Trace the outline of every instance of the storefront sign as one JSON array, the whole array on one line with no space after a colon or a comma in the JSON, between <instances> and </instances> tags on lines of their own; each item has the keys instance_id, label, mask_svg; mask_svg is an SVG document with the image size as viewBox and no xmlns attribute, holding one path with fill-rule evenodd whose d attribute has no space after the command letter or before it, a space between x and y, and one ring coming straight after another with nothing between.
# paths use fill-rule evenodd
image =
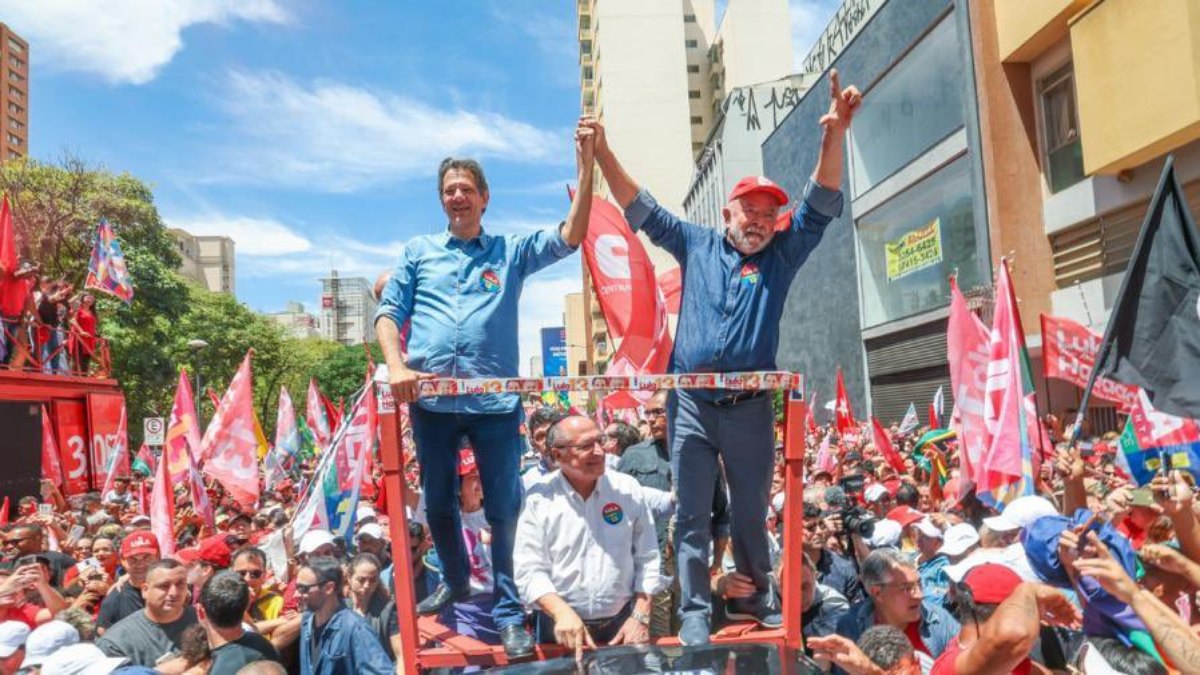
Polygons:
<instances>
[{"instance_id":1,"label":"storefront sign","mask_svg":"<svg viewBox=\"0 0 1200 675\"><path fill-rule=\"evenodd\" d=\"M899 239L885 244L885 252L888 282L892 282L914 272L921 270L941 262L943 258L940 237L940 219L935 219L928 224L916 230L907 233Z\"/></svg>"}]
</instances>

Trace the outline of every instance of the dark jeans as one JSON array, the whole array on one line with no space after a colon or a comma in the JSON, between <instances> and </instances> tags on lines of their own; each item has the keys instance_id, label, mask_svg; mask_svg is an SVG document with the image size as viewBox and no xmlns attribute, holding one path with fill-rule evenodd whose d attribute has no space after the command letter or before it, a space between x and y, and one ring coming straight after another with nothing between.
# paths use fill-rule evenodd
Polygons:
<instances>
[{"instance_id":1,"label":"dark jeans","mask_svg":"<svg viewBox=\"0 0 1200 675\"><path fill-rule=\"evenodd\" d=\"M617 634L632 612L632 602L628 602L615 616L606 619L586 620L584 622L589 634L598 647L609 643ZM554 632L554 620L547 614L539 610L534 612L537 643L542 644L551 644L556 643Z\"/></svg>"},{"instance_id":2,"label":"dark jeans","mask_svg":"<svg viewBox=\"0 0 1200 675\"><path fill-rule=\"evenodd\" d=\"M498 414L464 414L431 412L411 404L410 413L425 500L427 521L440 562L443 581L453 589L468 588L470 570L467 552L461 530L458 465L460 444L464 437L469 440L475 454L484 495L484 509L491 531L491 541L495 605L492 611L497 627L524 623L524 612L513 578L512 559L515 534L522 498L522 490L519 473L522 450L519 432L522 410Z\"/></svg>"}]
</instances>

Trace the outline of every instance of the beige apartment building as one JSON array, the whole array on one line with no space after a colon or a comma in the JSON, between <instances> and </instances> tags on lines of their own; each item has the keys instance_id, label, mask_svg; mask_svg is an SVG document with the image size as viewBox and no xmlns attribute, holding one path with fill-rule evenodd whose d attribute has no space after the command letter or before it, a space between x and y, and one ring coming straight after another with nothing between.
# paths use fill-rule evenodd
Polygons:
<instances>
[{"instance_id":1,"label":"beige apartment building","mask_svg":"<svg viewBox=\"0 0 1200 675\"><path fill-rule=\"evenodd\" d=\"M29 45L25 40L9 29L7 25L0 23L0 66L4 75L4 84L0 89L0 124L4 128L0 138L0 160L8 160L29 156L28 112L29 84Z\"/></svg>"},{"instance_id":2,"label":"beige apartment building","mask_svg":"<svg viewBox=\"0 0 1200 675\"><path fill-rule=\"evenodd\" d=\"M581 112L595 115L604 121L609 142L627 170L667 209L682 215L697 156L703 148L726 92L738 86L785 77L793 65L787 0L729 0L718 29L715 0L578 0ZM600 372L614 350L585 270L583 279L586 309L587 363ZM665 252L645 242L659 275L677 264ZM607 187L597 173L598 194L608 198Z\"/></svg>"},{"instance_id":3,"label":"beige apartment building","mask_svg":"<svg viewBox=\"0 0 1200 675\"><path fill-rule=\"evenodd\" d=\"M235 295L236 286L235 243L233 239L223 236L197 236L175 227L170 232L176 243L176 250L182 260L178 271L182 276L199 284L210 291Z\"/></svg>"}]
</instances>

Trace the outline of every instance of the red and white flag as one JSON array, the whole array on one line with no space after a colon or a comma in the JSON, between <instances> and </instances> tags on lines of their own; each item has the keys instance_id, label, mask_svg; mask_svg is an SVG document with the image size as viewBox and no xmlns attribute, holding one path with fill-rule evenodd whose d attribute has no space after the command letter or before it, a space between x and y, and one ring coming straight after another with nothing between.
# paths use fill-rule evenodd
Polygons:
<instances>
[{"instance_id":1,"label":"red and white flag","mask_svg":"<svg viewBox=\"0 0 1200 675\"><path fill-rule=\"evenodd\" d=\"M904 475L907 471L903 460L895 449L887 432L876 418L872 416L871 418L873 441L876 448L882 455L891 467L898 473Z\"/></svg>"},{"instance_id":2,"label":"red and white flag","mask_svg":"<svg viewBox=\"0 0 1200 675\"><path fill-rule=\"evenodd\" d=\"M243 505L251 506L257 503L259 496L258 450L259 444L253 407L253 390L251 366L251 353L247 353L221 401L211 422L206 430L201 444L203 461L203 472L220 482L236 501Z\"/></svg>"},{"instance_id":3,"label":"red and white flag","mask_svg":"<svg viewBox=\"0 0 1200 675\"><path fill-rule=\"evenodd\" d=\"M105 481L101 496L108 494L112 490L116 477L121 476L128 477L130 473L130 457L128 447L127 424L127 411L125 403L122 398L120 413L120 418L115 446L107 448L109 453Z\"/></svg>"},{"instance_id":4,"label":"red and white flag","mask_svg":"<svg viewBox=\"0 0 1200 675\"><path fill-rule=\"evenodd\" d=\"M175 517L173 485L166 461L159 463L151 495L150 506L151 531L158 539L162 557L168 557L174 554L175 550L174 523Z\"/></svg>"},{"instance_id":5,"label":"red and white flag","mask_svg":"<svg viewBox=\"0 0 1200 675\"><path fill-rule=\"evenodd\" d=\"M1065 380L1081 388L1086 388L1103 338L1101 334L1069 319L1041 314L1041 322L1043 345L1043 361L1045 377ZM1138 403L1138 388L1098 376L1092 391L1093 396L1117 403L1122 412L1130 413Z\"/></svg>"},{"instance_id":6,"label":"red and white flag","mask_svg":"<svg viewBox=\"0 0 1200 675\"><path fill-rule=\"evenodd\" d=\"M854 417L846 391L843 374L839 366L837 370L836 381L835 418L835 427L840 437L845 438L858 438L859 432L859 426Z\"/></svg>"},{"instance_id":7,"label":"red and white flag","mask_svg":"<svg viewBox=\"0 0 1200 675\"><path fill-rule=\"evenodd\" d=\"M42 405L42 455L41 459L42 471L42 478L49 481L58 488L63 489L64 477L59 452L50 419L49 407Z\"/></svg>"},{"instance_id":8,"label":"red and white flag","mask_svg":"<svg viewBox=\"0 0 1200 675\"><path fill-rule=\"evenodd\" d=\"M1002 258L996 286L996 301L989 343L989 359L985 389L985 416L988 438L987 448L976 472L977 493L1010 494L1004 492L1025 477L1032 477L1032 449L1029 442L1027 413L1025 401L1027 384L1024 371L1024 338L1006 259ZM1032 482L1026 486L1031 490Z\"/></svg>"},{"instance_id":9,"label":"red and white flag","mask_svg":"<svg viewBox=\"0 0 1200 675\"><path fill-rule=\"evenodd\" d=\"M960 457L964 475L974 480L975 469L979 464L987 447L988 439L985 421L985 389L989 356L989 330L968 307L955 279L950 277L951 305L948 325L947 346L950 375L955 403L950 426L957 432L960 446Z\"/></svg>"},{"instance_id":10,"label":"red and white flag","mask_svg":"<svg viewBox=\"0 0 1200 675\"><path fill-rule=\"evenodd\" d=\"M324 402L324 398L321 394L314 379L310 379L306 400L306 422L313 436L319 452L325 449L331 439L332 429Z\"/></svg>"},{"instance_id":11,"label":"red and white flag","mask_svg":"<svg viewBox=\"0 0 1200 675\"><path fill-rule=\"evenodd\" d=\"M189 479L190 468L201 449L201 438L196 417L196 407L190 383L185 369L180 371L176 392L166 433L162 457L162 463L166 464L170 483L177 484Z\"/></svg>"}]
</instances>

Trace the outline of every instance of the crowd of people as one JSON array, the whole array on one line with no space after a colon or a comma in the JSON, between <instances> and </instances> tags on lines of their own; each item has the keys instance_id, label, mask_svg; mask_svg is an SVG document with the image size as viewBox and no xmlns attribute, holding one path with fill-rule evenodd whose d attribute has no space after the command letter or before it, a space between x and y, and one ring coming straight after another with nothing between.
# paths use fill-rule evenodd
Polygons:
<instances>
[{"instance_id":1,"label":"crowd of people","mask_svg":"<svg viewBox=\"0 0 1200 675\"><path fill-rule=\"evenodd\" d=\"M13 271L0 266L0 368L58 374L90 375L94 364L102 368L103 342L98 336L98 321L95 297L91 293L79 292L68 281L41 274L39 266L26 261Z\"/></svg>"}]
</instances>

